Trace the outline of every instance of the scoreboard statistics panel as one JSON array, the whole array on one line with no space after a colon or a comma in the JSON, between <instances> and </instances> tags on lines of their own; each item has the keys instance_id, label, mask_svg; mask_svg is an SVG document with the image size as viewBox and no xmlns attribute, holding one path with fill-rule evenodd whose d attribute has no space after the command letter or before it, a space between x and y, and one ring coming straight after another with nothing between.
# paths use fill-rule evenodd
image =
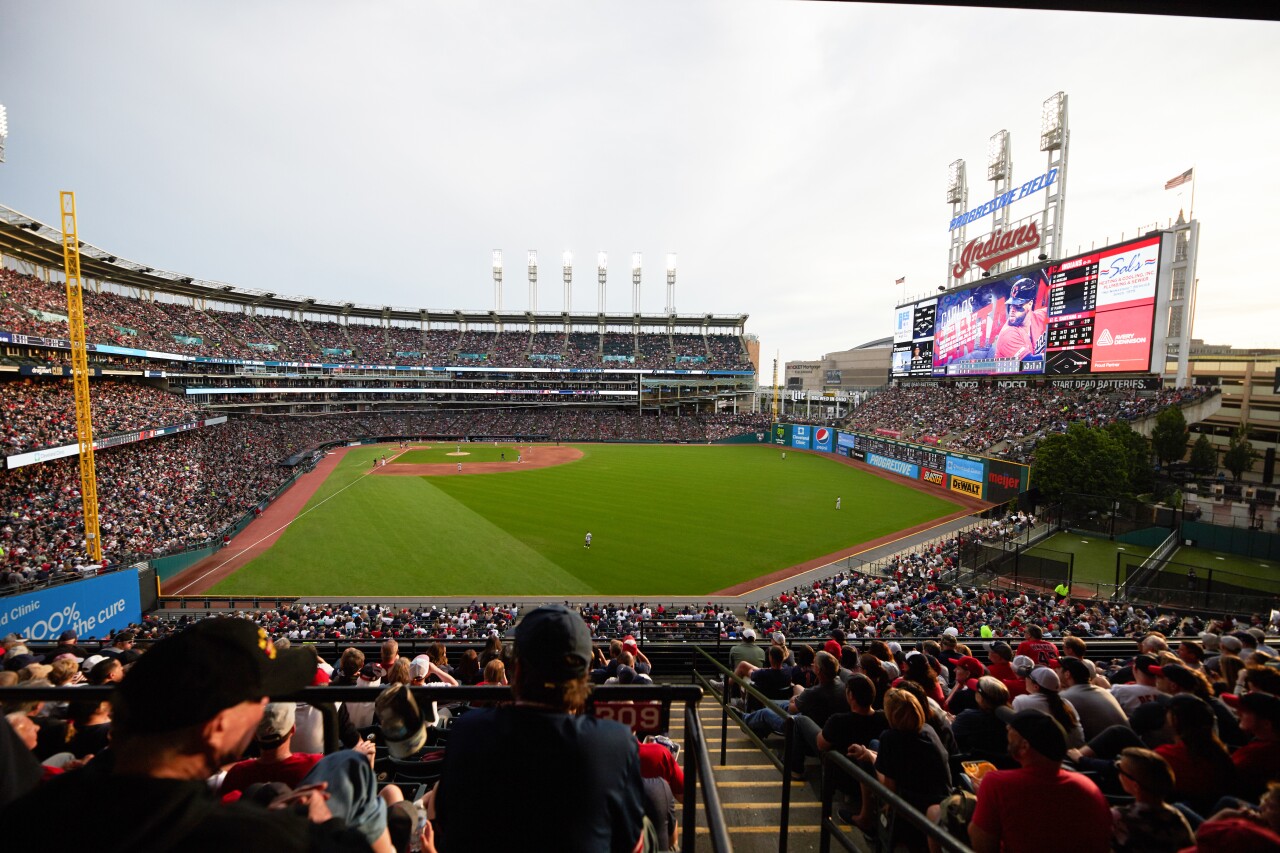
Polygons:
<instances>
[{"instance_id":1,"label":"scoreboard statistics panel","mask_svg":"<svg viewBox=\"0 0 1280 853\"><path fill-rule=\"evenodd\" d=\"M907 463L940 471L945 470L946 464L946 453L908 442L901 442L885 438L879 438L861 434L855 434L853 447L857 450L875 454Z\"/></svg>"},{"instance_id":2,"label":"scoreboard statistics panel","mask_svg":"<svg viewBox=\"0 0 1280 853\"><path fill-rule=\"evenodd\" d=\"M936 299L929 300L899 307L895 315L894 345L891 356L891 373L895 376L930 376L933 371L933 348Z\"/></svg>"},{"instance_id":3,"label":"scoreboard statistics panel","mask_svg":"<svg viewBox=\"0 0 1280 853\"><path fill-rule=\"evenodd\" d=\"M943 296L895 309L895 344L891 372L896 377L921 376L1081 375L1095 373L1142 372L1149 371L1161 236L1155 235L1024 270L1005 278L950 291ZM1014 315L1018 329L1008 329L1011 303L1017 304L1015 289L1028 287L1028 281L1040 284L1028 318ZM1018 348L1009 343L1016 336L1026 344ZM931 369L924 370L927 357L932 357Z\"/></svg>"}]
</instances>

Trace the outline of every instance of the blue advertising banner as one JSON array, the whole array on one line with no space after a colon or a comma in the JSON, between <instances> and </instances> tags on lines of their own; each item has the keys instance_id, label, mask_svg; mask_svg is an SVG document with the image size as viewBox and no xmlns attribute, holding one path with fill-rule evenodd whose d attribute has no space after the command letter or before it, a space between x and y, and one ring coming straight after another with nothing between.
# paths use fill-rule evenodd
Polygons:
<instances>
[{"instance_id":1,"label":"blue advertising banner","mask_svg":"<svg viewBox=\"0 0 1280 853\"><path fill-rule=\"evenodd\" d=\"M909 478L919 479L919 466L873 453L866 453L865 461L869 464Z\"/></svg>"},{"instance_id":2,"label":"blue advertising banner","mask_svg":"<svg viewBox=\"0 0 1280 853\"><path fill-rule=\"evenodd\" d=\"M848 449L855 447L856 437L857 436L854 434L841 431L837 433L837 447Z\"/></svg>"},{"instance_id":3,"label":"blue advertising banner","mask_svg":"<svg viewBox=\"0 0 1280 853\"><path fill-rule=\"evenodd\" d=\"M948 454L945 469L947 474L964 478L981 483L985 480L983 462L959 458Z\"/></svg>"},{"instance_id":4,"label":"blue advertising banner","mask_svg":"<svg viewBox=\"0 0 1280 853\"><path fill-rule=\"evenodd\" d=\"M833 430L825 427L819 427L814 430L813 437L812 449L825 452L832 452Z\"/></svg>"},{"instance_id":5,"label":"blue advertising banner","mask_svg":"<svg viewBox=\"0 0 1280 853\"><path fill-rule=\"evenodd\" d=\"M801 449L809 449L811 445L811 436L813 428L807 425L792 425L792 446Z\"/></svg>"},{"instance_id":6,"label":"blue advertising banner","mask_svg":"<svg viewBox=\"0 0 1280 853\"><path fill-rule=\"evenodd\" d=\"M131 568L59 586L0 599L0 634L15 632L34 641L55 641L64 630L75 630L80 639L104 638L113 630L119 630L139 621L141 616L138 569Z\"/></svg>"}]
</instances>

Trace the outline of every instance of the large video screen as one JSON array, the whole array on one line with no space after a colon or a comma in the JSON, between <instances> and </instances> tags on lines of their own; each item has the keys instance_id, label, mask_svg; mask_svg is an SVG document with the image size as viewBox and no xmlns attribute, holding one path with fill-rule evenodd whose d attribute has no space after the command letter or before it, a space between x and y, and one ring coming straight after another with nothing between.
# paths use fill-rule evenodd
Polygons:
<instances>
[{"instance_id":1,"label":"large video screen","mask_svg":"<svg viewBox=\"0 0 1280 853\"><path fill-rule=\"evenodd\" d=\"M1156 235L1021 271L1007 277L953 290L937 298L897 307L891 369L894 377L935 376L1063 375L1149 371L1161 237Z\"/></svg>"}]
</instances>

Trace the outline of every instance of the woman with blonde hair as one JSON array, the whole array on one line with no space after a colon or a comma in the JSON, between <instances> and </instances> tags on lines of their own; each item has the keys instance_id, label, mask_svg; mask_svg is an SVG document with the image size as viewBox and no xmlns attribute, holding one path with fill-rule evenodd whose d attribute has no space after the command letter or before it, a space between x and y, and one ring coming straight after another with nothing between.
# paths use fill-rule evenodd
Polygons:
<instances>
[{"instance_id":1,"label":"woman with blonde hair","mask_svg":"<svg viewBox=\"0 0 1280 853\"><path fill-rule=\"evenodd\" d=\"M878 751L856 744L848 748L848 754L853 760L871 762L882 782L922 813L949 795L952 782L947 753L934 730L926 725L927 715L919 701L909 692L894 687L885 696L884 711L890 728L880 735Z\"/></svg>"}]
</instances>

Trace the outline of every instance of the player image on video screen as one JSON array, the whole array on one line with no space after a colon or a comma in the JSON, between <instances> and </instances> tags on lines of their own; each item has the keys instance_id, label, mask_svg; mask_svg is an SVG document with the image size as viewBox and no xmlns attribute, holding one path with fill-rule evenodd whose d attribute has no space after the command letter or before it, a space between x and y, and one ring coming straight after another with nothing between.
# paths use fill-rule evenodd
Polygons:
<instances>
[{"instance_id":1,"label":"player image on video screen","mask_svg":"<svg viewBox=\"0 0 1280 853\"><path fill-rule=\"evenodd\" d=\"M1048 305L1048 283L1040 272L1030 276L1015 278L1011 284L1009 296L1006 303L1006 321L995 342L995 358L1000 359L1015 359L1023 363L1029 358L1038 358L1042 361L1045 354Z\"/></svg>"}]
</instances>

